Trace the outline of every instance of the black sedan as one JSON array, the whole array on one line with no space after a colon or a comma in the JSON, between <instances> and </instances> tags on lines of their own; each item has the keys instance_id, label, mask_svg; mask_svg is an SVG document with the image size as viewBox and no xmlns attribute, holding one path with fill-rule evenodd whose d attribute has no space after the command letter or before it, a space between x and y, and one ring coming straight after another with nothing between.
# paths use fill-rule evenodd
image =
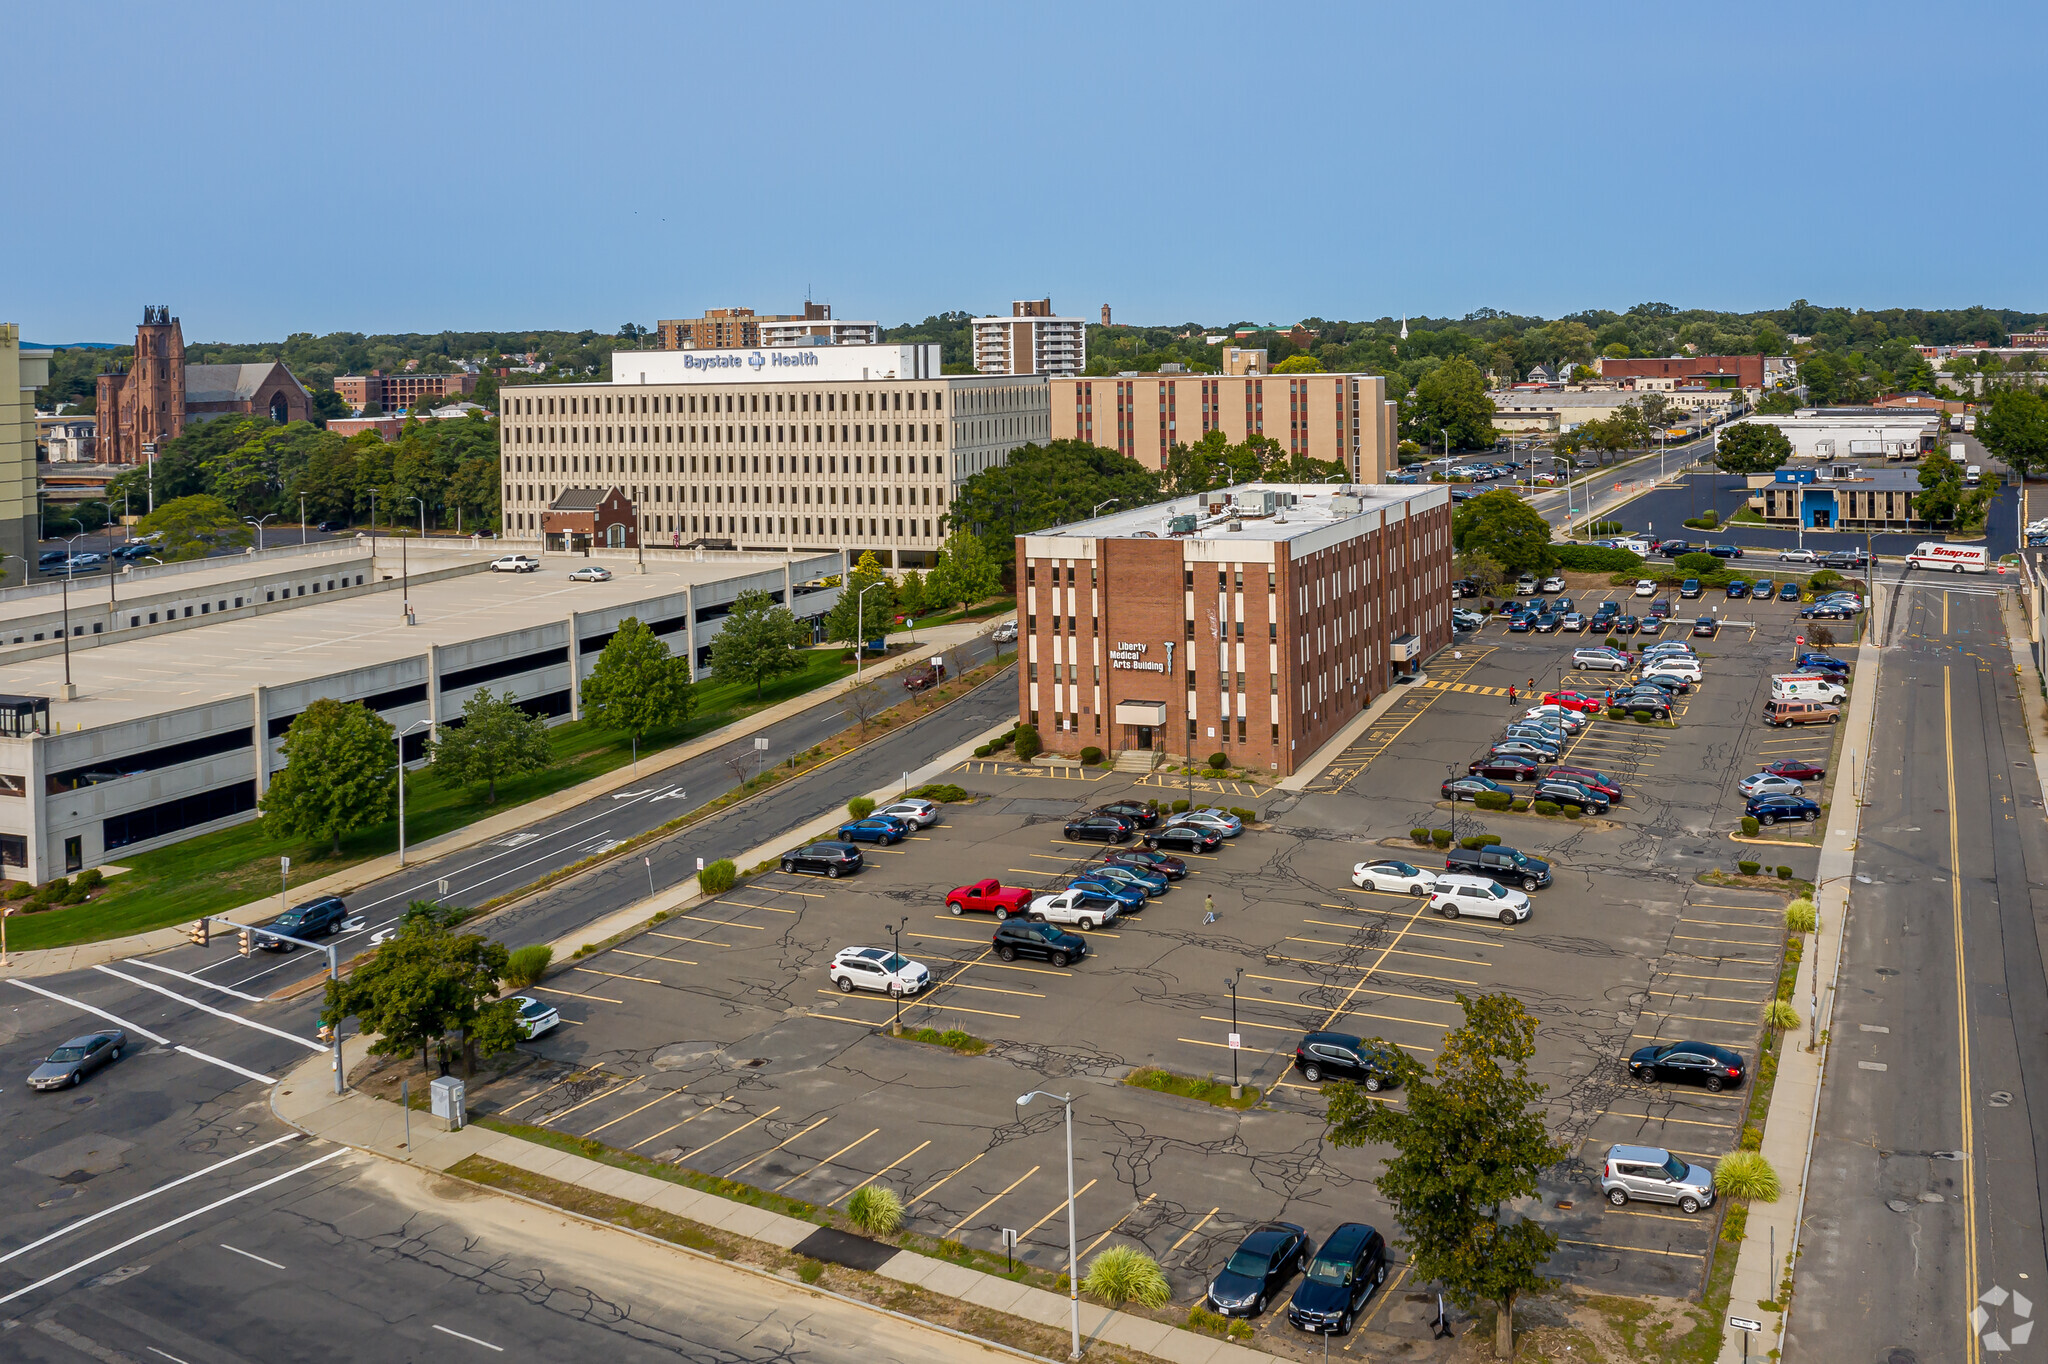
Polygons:
<instances>
[{"instance_id":1,"label":"black sedan","mask_svg":"<svg viewBox=\"0 0 2048 1364\"><path fill-rule=\"evenodd\" d=\"M1136 828L1144 829L1156 826L1160 820L1160 814L1156 806L1132 801L1116 801L1102 805L1089 813L1119 817L1133 824Z\"/></svg>"},{"instance_id":2,"label":"black sedan","mask_svg":"<svg viewBox=\"0 0 2048 1364\"><path fill-rule=\"evenodd\" d=\"M1468 769L1468 775L1487 778L1493 781L1532 781L1536 779L1540 766L1528 757L1499 754L1490 754L1473 762Z\"/></svg>"},{"instance_id":3,"label":"black sedan","mask_svg":"<svg viewBox=\"0 0 2048 1364\"><path fill-rule=\"evenodd\" d=\"M265 927L296 939L310 939L336 932L347 917L346 903L339 897L326 896L294 906ZM260 928L255 935L255 945L261 949L288 952L296 949L297 944L267 935Z\"/></svg>"},{"instance_id":4,"label":"black sedan","mask_svg":"<svg viewBox=\"0 0 2048 1364\"><path fill-rule=\"evenodd\" d=\"M1624 614L1613 621L1609 627L1610 633L1621 635L1633 635L1637 633L1640 627L1640 622L1638 617L1632 614Z\"/></svg>"},{"instance_id":5,"label":"black sedan","mask_svg":"<svg viewBox=\"0 0 2048 1364\"><path fill-rule=\"evenodd\" d=\"M1706 552L1711 554L1718 558L1727 559L1731 558L1738 559L1745 557L1745 553L1741 547L1730 543L1718 543L1705 546Z\"/></svg>"},{"instance_id":6,"label":"black sedan","mask_svg":"<svg viewBox=\"0 0 2048 1364\"><path fill-rule=\"evenodd\" d=\"M1846 620L1853 619L1856 613L1852 608L1842 604L1818 603L1814 605L1802 608L1799 614L1802 619L1827 620L1835 619Z\"/></svg>"},{"instance_id":7,"label":"black sedan","mask_svg":"<svg viewBox=\"0 0 2048 1364\"><path fill-rule=\"evenodd\" d=\"M863 854L854 844L833 840L822 840L784 854L780 862L781 870L787 873L803 872L837 878L860 870L863 864Z\"/></svg>"},{"instance_id":8,"label":"black sedan","mask_svg":"<svg viewBox=\"0 0 2048 1364\"><path fill-rule=\"evenodd\" d=\"M1172 849L1185 853L1210 853L1223 842L1222 834L1198 825L1175 825L1146 832L1143 837L1147 847L1154 850Z\"/></svg>"},{"instance_id":9,"label":"black sedan","mask_svg":"<svg viewBox=\"0 0 2048 1364\"><path fill-rule=\"evenodd\" d=\"M1726 1047L1693 1041L1683 1041L1666 1044L1653 1044L1636 1050L1629 1059L1629 1071L1634 1078L1647 1082L1672 1082L1698 1084L1713 1092L1741 1085L1746 1064L1740 1054Z\"/></svg>"},{"instance_id":10,"label":"black sedan","mask_svg":"<svg viewBox=\"0 0 2048 1364\"><path fill-rule=\"evenodd\" d=\"M1129 837L1135 827L1133 822L1121 816L1113 815L1091 814L1068 821L1064 827L1064 836L1071 840L1086 840L1117 844Z\"/></svg>"},{"instance_id":11,"label":"black sedan","mask_svg":"<svg viewBox=\"0 0 2048 1364\"><path fill-rule=\"evenodd\" d=\"M88 1075L121 1057L126 1043L125 1033L118 1028L72 1038L54 1051L29 1074L28 1085L33 1090L52 1090L76 1086Z\"/></svg>"},{"instance_id":12,"label":"black sedan","mask_svg":"<svg viewBox=\"0 0 2048 1364\"><path fill-rule=\"evenodd\" d=\"M1550 801L1560 805L1572 805L1592 814L1605 814L1609 807L1609 802L1604 796L1576 782L1559 778L1546 778L1537 784L1534 793L1536 799Z\"/></svg>"},{"instance_id":13,"label":"black sedan","mask_svg":"<svg viewBox=\"0 0 2048 1364\"><path fill-rule=\"evenodd\" d=\"M1105 854L1103 861L1111 865L1122 865L1155 872L1172 880L1183 879L1187 873L1186 863L1179 858L1150 849L1150 848L1117 848Z\"/></svg>"},{"instance_id":14,"label":"black sedan","mask_svg":"<svg viewBox=\"0 0 2048 1364\"><path fill-rule=\"evenodd\" d=\"M1488 777L1474 774L1448 780L1441 784L1440 792L1443 797L1455 803L1460 800L1471 799L1482 793L1492 793L1509 794L1507 789Z\"/></svg>"},{"instance_id":15,"label":"black sedan","mask_svg":"<svg viewBox=\"0 0 2048 1364\"><path fill-rule=\"evenodd\" d=\"M1761 795L1750 799L1745 806L1745 815L1755 817L1761 826L1768 827L1776 823L1797 821L1812 822L1818 818L1819 804L1807 797L1788 795Z\"/></svg>"},{"instance_id":16,"label":"black sedan","mask_svg":"<svg viewBox=\"0 0 2048 1364\"><path fill-rule=\"evenodd\" d=\"M1208 1287L1207 1298L1212 1310L1227 1317L1252 1317L1260 1315L1307 1259L1311 1249L1305 1229L1295 1224L1271 1221L1252 1228Z\"/></svg>"}]
</instances>

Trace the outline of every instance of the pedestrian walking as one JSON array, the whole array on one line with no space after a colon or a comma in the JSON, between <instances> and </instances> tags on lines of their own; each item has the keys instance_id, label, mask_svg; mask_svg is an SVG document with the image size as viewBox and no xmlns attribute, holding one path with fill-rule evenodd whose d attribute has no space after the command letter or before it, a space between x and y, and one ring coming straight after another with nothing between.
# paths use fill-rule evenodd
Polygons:
<instances>
[{"instance_id":1,"label":"pedestrian walking","mask_svg":"<svg viewBox=\"0 0 2048 1364\"><path fill-rule=\"evenodd\" d=\"M1517 703L1517 690L1511 684L1507 691L1507 697L1508 703L1511 708Z\"/></svg>"},{"instance_id":2,"label":"pedestrian walking","mask_svg":"<svg viewBox=\"0 0 2048 1364\"><path fill-rule=\"evenodd\" d=\"M1205 896L1204 905L1205 921L1213 921L1215 905L1212 893Z\"/></svg>"}]
</instances>

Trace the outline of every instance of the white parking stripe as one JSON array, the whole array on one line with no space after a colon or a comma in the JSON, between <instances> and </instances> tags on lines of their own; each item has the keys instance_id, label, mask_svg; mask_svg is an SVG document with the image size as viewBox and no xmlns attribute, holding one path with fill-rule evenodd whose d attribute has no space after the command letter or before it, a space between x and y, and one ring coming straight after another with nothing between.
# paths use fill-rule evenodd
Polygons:
<instances>
[{"instance_id":1,"label":"white parking stripe","mask_svg":"<svg viewBox=\"0 0 2048 1364\"><path fill-rule=\"evenodd\" d=\"M246 1001L259 1003L264 1002L264 997L248 994L229 987L213 983L191 974L175 970L144 959L130 958L128 964L186 980L194 984L236 997Z\"/></svg>"},{"instance_id":2,"label":"white parking stripe","mask_svg":"<svg viewBox=\"0 0 2048 1364\"><path fill-rule=\"evenodd\" d=\"M142 988L156 992L210 1014L303 1046L315 1052L324 1052L329 1049L320 1043L240 1016L228 1011L216 1008L149 981L132 976L103 964L97 964L94 969Z\"/></svg>"},{"instance_id":3,"label":"white parking stripe","mask_svg":"<svg viewBox=\"0 0 2048 1364\"><path fill-rule=\"evenodd\" d=\"M281 1145L301 1139L300 1134L293 1133L230 1156L189 1174L169 1181L98 1212L79 1218L36 1240L0 1256L2 1263L64 1236L81 1227L232 1164Z\"/></svg>"},{"instance_id":4,"label":"white parking stripe","mask_svg":"<svg viewBox=\"0 0 2048 1364\"><path fill-rule=\"evenodd\" d=\"M330 1153L224 1197L136 1235L4 1296L0 1296L0 1305L4 1305L129 1248L149 1238L252 1194L260 1192L294 1176L348 1153L350 1148L340 1147Z\"/></svg>"},{"instance_id":5,"label":"white parking stripe","mask_svg":"<svg viewBox=\"0 0 2048 1364\"><path fill-rule=\"evenodd\" d=\"M147 1038L161 1045L171 1045L168 1039L106 1011L32 984L17 978L10 978L10 984L107 1020L129 1031Z\"/></svg>"}]
</instances>

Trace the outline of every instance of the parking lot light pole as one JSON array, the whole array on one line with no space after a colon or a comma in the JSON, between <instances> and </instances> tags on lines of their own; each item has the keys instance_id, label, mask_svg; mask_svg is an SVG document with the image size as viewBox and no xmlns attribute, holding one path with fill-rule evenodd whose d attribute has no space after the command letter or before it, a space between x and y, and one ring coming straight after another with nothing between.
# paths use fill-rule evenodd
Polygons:
<instances>
[{"instance_id":1,"label":"parking lot light pole","mask_svg":"<svg viewBox=\"0 0 2048 1364\"><path fill-rule=\"evenodd\" d=\"M869 592L886 584L878 582L860 590L857 595L856 608L856 638L855 642L856 664L856 686L860 686L861 664L866 645L864 637L864 597Z\"/></svg>"},{"instance_id":2,"label":"parking lot light pole","mask_svg":"<svg viewBox=\"0 0 2048 1364\"><path fill-rule=\"evenodd\" d=\"M1233 1100L1241 1099L1243 1091L1239 1071L1239 1049L1236 1043L1238 1038L1237 1005L1238 987L1244 970L1240 966L1234 975L1224 982L1231 995L1231 1020L1230 1049L1233 1071L1231 1094Z\"/></svg>"},{"instance_id":3,"label":"parking lot light pole","mask_svg":"<svg viewBox=\"0 0 2048 1364\"><path fill-rule=\"evenodd\" d=\"M395 734L397 753L397 816L398 838L397 863L401 870L405 865L405 831L404 764L403 751L405 738L419 729L429 727L432 722L427 720L418 720Z\"/></svg>"},{"instance_id":4,"label":"parking lot light pole","mask_svg":"<svg viewBox=\"0 0 2048 1364\"><path fill-rule=\"evenodd\" d=\"M1070 1360L1079 1361L1081 1357L1078 1300L1078 1272L1077 1239L1074 1218L1074 1187L1072 1127L1072 1095L1057 1095L1050 1092L1034 1090L1019 1097L1016 1102L1019 1108L1027 1106L1037 1097L1047 1097L1064 1105L1067 1170L1067 1224L1069 1236L1068 1274L1071 1321L1071 1345Z\"/></svg>"},{"instance_id":5,"label":"parking lot light pole","mask_svg":"<svg viewBox=\"0 0 2048 1364\"><path fill-rule=\"evenodd\" d=\"M276 516L276 512L259 517L245 517L244 521L257 529L257 541L256 548L259 553L263 548L263 536L265 523Z\"/></svg>"},{"instance_id":6,"label":"parking lot light pole","mask_svg":"<svg viewBox=\"0 0 2048 1364\"><path fill-rule=\"evenodd\" d=\"M890 991L892 1001L893 1019L890 1035L900 1037L902 1032L901 1026L900 1009L901 993L899 988L892 984ZM907 916L903 916L897 924L885 925L885 930L891 934L894 945L893 950L895 958L901 959L900 942L900 932L902 927L907 926Z\"/></svg>"}]
</instances>

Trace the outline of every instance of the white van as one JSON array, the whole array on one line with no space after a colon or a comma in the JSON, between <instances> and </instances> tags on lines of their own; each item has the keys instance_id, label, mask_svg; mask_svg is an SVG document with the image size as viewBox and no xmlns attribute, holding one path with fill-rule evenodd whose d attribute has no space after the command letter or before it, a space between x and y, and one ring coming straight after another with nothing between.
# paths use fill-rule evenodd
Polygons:
<instances>
[{"instance_id":1,"label":"white van","mask_svg":"<svg viewBox=\"0 0 2048 1364\"><path fill-rule=\"evenodd\" d=\"M1988 551L1983 545L1967 545L1938 542L1921 542L1907 558L1907 568L1912 569L1926 568L1943 569L1958 573L1964 572L1985 573L1989 567Z\"/></svg>"},{"instance_id":2,"label":"white van","mask_svg":"<svg viewBox=\"0 0 2048 1364\"><path fill-rule=\"evenodd\" d=\"M1772 676L1771 697L1776 700L1804 700L1838 704L1846 698L1846 688L1839 683L1819 674L1790 674Z\"/></svg>"},{"instance_id":3,"label":"white van","mask_svg":"<svg viewBox=\"0 0 2048 1364\"><path fill-rule=\"evenodd\" d=\"M1965 470L1965 481L1967 486L1978 486L1981 481L1982 473L1981 466L1974 464L1968 464Z\"/></svg>"}]
</instances>

